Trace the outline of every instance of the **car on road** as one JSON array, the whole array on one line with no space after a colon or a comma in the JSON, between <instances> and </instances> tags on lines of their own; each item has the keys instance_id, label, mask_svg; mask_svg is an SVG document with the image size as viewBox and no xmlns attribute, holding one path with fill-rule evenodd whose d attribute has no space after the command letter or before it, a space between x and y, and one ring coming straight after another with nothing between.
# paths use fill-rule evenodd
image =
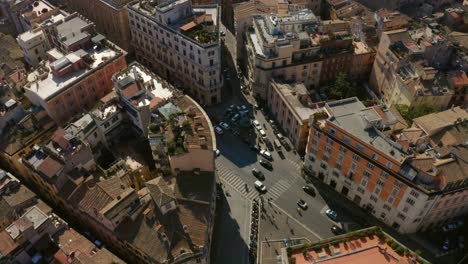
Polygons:
<instances>
[{"instance_id":1,"label":"car on road","mask_svg":"<svg viewBox=\"0 0 468 264\"><path fill-rule=\"evenodd\" d=\"M231 119L232 122L236 122L239 118L239 114L237 112Z\"/></svg>"},{"instance_id":2,"label":"car on road","mask_svg":"<svg viewBox=\"0 0 468 264\"><path fill-rule=\"evenodd\" d=\"M267 138L266 132L262 129L261 130L260 128L259 133L262 138L263 139Z\"/></svg>"},{"instance_id":3,"label":"car on road","mask_svg":"<svg viewBox=\"0 0 468 264\"><path fill-rule=\"evenodd\" d=\"M218 126L215 126L214 129L216 133L220 135L224 134L224 132L222 128Z\"/></svg>"},{"instance_id":4,"label":"car on road","mask_svg":"<svg viewBox=\"0 0 468 264\"><path fill-rule=\"evenodd\" d=\"M252 123L257 130L261 130L262 128L262 127L258 120L253 120Z\"/></svg>"},{"instance_id":5,"label":"car on road","mask_svg":"<svg viewBox=\"0 0 468 264\"><path fill-rule=\"evenodd\" d=\"M331 232L336 235L340 235L345 233L345 231L343 229L336 225L333 225L331 228Z\"/></svg>"},{"instance_id":6,"label":"car on road","mask_svg":"<svg viewBox=\"0 0 468 264\"><path fill-rule=\"evenodd\" d=\"M331 219L335 221L336 221L338 216L336 212L331 209L327 209L325 212L326 215Z\"/></svg>"},{"instance_id":7,"label":"car on road","mask_svg":"<svg viewBox=\"0 0 468 264\"><path fill-rule=\"evenodd\" d=\"M230 127L227 123L223 122L220 122L219 124L223 129L228 130L230 129Z\"/></svg>"},{"instance_id":8,"label":"car on road","mask_svg":"<svg viewBox=\"0 0 468 264\"><path fill-rule=\"evenodd\" d=\"M304 200L300 199L299 199L297 203L297 204L301 209L306 210L307 210L308 206L306 202Z\"/></svg>"},{"instance_id":9,"label":"car on road","mask_svg":"<svg viewBox=\"0 0 468 264\"><path fill-rule=\"evenodd\" d=\"M273 170L273 168L272 164L268 161L264 159L260 159L259 162L262 166L271 170L272 168Z\"/></svg>"},{"instance_id":10,"label":"car on road","mask_svg":"<svg viewBox=\"0 0 468 264\"><path fill-rule=\"evenodd\" d=\"M220 156L220 152L219 149L216 149L215 152L216 157Z\"/></svg>"},{"instance_id":11,"label":"car on road","mask_svg":"<svg viewBox=\"0 0 468 264\"><path fill-rule=\"evenodd\" d=\"M264 184L260 181L255 181L254 184L255 188L260 192L262 193L266 192L267 189L266 188Z\"/></svg>"},{"instance_id":12,"label":"car on road","mask_svg":"<svg viewBox=\"0 0 468 264\"><path fill-rule=\"evenodd\" d=\"M315 196L316 195L315 190L312 186L308 185L303 186L302 188L304 191L305 192L310 195L313 196Z\"/></svg>"},{"instance_id":13,"label":"car on road","mask_svg":"<svg viewBox=\"0 0 468 264\"><path fill-rule=\"evenodd\" d=\"M262 171L258 170L257 168L253 168L252 170L252 174L257 178L260 180L264 180L265 178L265 177Z\"/></svg>"},{"instance_id":14,"label":"car on road","mask_svg":"<svg viewBox=\"0 0 468 264\"><path fill-rule=\"evenodd\" d=\"M266 150L262 149L260 152L260 156L261 155L266 158L270 160L272 160L272 157L271 153Z\"/></svg>"}]
</instances>

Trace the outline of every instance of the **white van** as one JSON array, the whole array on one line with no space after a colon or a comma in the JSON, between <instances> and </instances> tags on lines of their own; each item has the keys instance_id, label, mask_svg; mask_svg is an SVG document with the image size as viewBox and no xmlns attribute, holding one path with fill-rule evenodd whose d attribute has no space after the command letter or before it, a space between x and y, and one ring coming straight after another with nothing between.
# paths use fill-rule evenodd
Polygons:
<instances>
[{"instance_id":1,"label":"white van","mask_svg":"<svg viewBox=\"0 0 468 264\"><path fill-rule=\"evenodd\" d=\"M277 150L280 150L282 145L281 144L279 140L277 139L274 140L274 145Z\"/></svg>"},{"instance_id":2,"label":"white van","mask_svg":"<svg viewBox=\"0 0 468 264\"><path fill-rule=\"evenodd\" d=\"M254 185L256 189L260 192L266 192L266 188L263 184L262 182L257 180L257 181L254 182Z\"/></svg>"},{"instance_id":3,"label":"white van","mask_svg":"<svg viewBox=\"0 0 468 264\"><path fill-rule=\"evenodd\" d=\"M254 120L252 122L254 126L257 130L260 130L262 128L259 122L260 121Z\"/></svg>"}]
</instances>

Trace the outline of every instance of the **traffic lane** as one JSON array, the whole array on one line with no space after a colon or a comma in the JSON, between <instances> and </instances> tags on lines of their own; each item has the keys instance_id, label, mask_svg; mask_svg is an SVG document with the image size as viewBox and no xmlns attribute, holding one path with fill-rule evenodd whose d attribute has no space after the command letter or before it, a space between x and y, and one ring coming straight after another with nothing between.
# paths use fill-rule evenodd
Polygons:
<instances>
[{"instance_id":1,"label":"traffic lane","mask_svg":"<svg viewBox=\"0 0 468 264\"><path fill-rule=\"evenodd\" d=\"M216 138L217 142L217 147L220 152L221 156L229 160L237 166L241 168L257 162L257 155L252 151L251 151L249 146L241 141L239 137L234 135L229 131L225 131L223 135L216 134Z\"/></svg>"},{"instance_id":2,"label":"traffic lane","mask_svg":"<svg viewBox=\"0 0 468 264\"><path fill-rule=\"evenodd\" d=\"M255 119L259 121L263 128L263 129L267 135L267 138L273 143L274 140L278 138L276 136L274 133L273 129L271 125L264 115L260 110L257 110L255 114ZM286 158L295 161L299 162L301 161L299 156L296 152L296 155L292 150L288 151L286 151L282 146L282 151L285 157ZM286 140L290 145L292 148L292 145L290 141L285 137ZM275 123L277 122L274 123L278 126L280 125Z\"/></svg>"},{"instance_id":3,"label":"traffic lane","mask_svg":"<svg viewBox=\"0 0 468 264\"><path fill-rule=\"evenodd\" d=\"M332 236L331 228L335 223L324 214L327 205L324 201L317 197L313 197L305 193L302 189L302 185L298 183L290 188L275 201L276 204L287 212L322 238L326 238ZM308 205L308 210L301 210L299 215L297 208L298 208L297 201L302 198Z\"/></svg>"}]
</instances>

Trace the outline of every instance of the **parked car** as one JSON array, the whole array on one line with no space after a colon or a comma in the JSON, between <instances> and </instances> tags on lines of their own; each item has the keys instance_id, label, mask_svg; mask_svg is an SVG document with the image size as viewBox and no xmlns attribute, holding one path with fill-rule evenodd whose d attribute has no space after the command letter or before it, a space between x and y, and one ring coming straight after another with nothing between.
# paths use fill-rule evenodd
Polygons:
<instances>
[{"instance_id":1,"label":"parked car","mask_svg":"<svg viewBox=\"0 0 468 264\"><path fill-rule=\"evenodd\" d=\"M336 212L331 209L327 209L325 212L326 215L331 219L335 221L336 221L338 216Z\"/></svg>"},{"instance_id":2,"label":"parked car","mask_svg":"<svg viewBox=\"0 0 468 264\"><path fill-rule=\"evenodd\" d=\"M252 123L257 130L261 130L262 128L261 124L258 122L260 121L254 120L253 119Z\"/></svg>"},{"instance_id":3,"label":"parked car","mask_svg":"<svg viewBox=\"0 0 468 264\"><path fill-rule=\"evenodd\" d=\"M264 184L260 181L255 181L254 184L255 188L260 192L263 193L267 191L267 190Z\"/></svg>"},{"instance_id":4,"label":"parked car","mask_svg":"<svg viewBox=\"0 0 468 264\"><path fill-rule=\"evenodd\" d=\"M260 129L259 132L260 136L264 139L268 137L267 136L264 130L262 129Z\"/></svg>"},{"instance_id":5,"label":"parked car","mask_svg":"<svg viewBox=\"0 0 468 264\"><path fill-rule=\"evenodd\" d=\"M244 105L241 106L241 110L245 111L243 110L248 110L246 106Z\"/></svg>"},{"instance_id":6,"label":"parked car","mask_svg":"<svg viewBox=\"0 0 468 264\"><path fill-rule=\"evenodd\" d=\"M281 144L278 139L275 139L274 141L274 145L275 149L280 150L281 150L282 145Z\"/></svg>"},{"instance_id":7,"label":"parked car","mask_svg":"<svg viewBox=\"0 0 468 264\"><path fill-rule=\"evenodd\" d=\"M268 161L264 159L260 159L259 162L260 164L266 168L271 169L269 170L273 169L273 168L272 164Z\"/></svg>"},{"instance_id":8,"label":"parked car","mask_svg":"<svg viewBox=\"0 0 468 264\"><path fill-rule=\"evenodd\" d=\"M252 150L258 153L260 150L260 148L256 145L252 145L251 148Z\"/></svg>"},{"instance_id":9,"label":"parked car","mask_svg":"<svg viewBox=\"0 0 468 264\"><path fill-rule=\"evenodd\" d=\"M257 168L253 168L252 170L252 174L257 178L260 180L264 180L265 178L265 177L262 171L258 170Z\"/></svg>"},{"instance_id":10,"label":"parked car","mask_svg":"<svg viewBox=\"0 0 468 264\"><path fill-rule=\"evenodd\" d=\"M274 150L273 145L269 139L267 138L263 138L263 140L265 144L270 151L273 151Z\"/></svg>"},{"instance_id":11,"label":"parked car","mask_svg":"<svg viewBox=\"0 0 468 264\"><path fill-rule=\"evenodd\" d=\"M220 135L224 134L224 132L222 128L218 126L215 126L214 129L216 133Z\"/></svg>"},{"instance_id":12,"label":"parked car","mask_svg":"<svg viewBox=\"0 0 468 264\"><path fill-rule=\"evenodd\" d=\"M220 152L219 149L216 149L215 152L216 157L219 156L220 156Z\"/></svg>"},{"instance_id":13,"label":"parked car","mask_svg":"<svg viewBox=\"0 0 468 264\"><path fill-rule=\"evenodd\" d=\"M345 233L345 231L343 229L336 225L333 225L331 228L332 233L336 235L340 235Z\"/></svg>"},{"instance_id":14,"label":"parked car","mask_svg":"<svg viewBox=\"0 0 468 264\"><path fill-rule=\"evenodd\" d=\"M297 203L297 204L301 209L306 210L307 210L308 206L306 202L304 200L300 199L299 199Z\"/></svg>"},{"instance_id":15,"label":"parked car","mask_svg":"<svg viewBox=\"0 0 468 264\"><path fill-rule=\"evenodd\" d=\"M276 134L276 136L279 140L283 140L284 138L282 134L281 133L277 133L279 134Z\"/></svg>"},{"instance_id":16,"label":"parked car","mask_svg":"<svg viewBox=\"0 0 468 264\"><path fill-rule=\"evenodd\" d=\"M270 160L272 160L272 157L271 153L266 150L262 149L260 152L260 156L261 155L266 158Z\"/></svg>"},{"instance_id":17,"label":"parked car","mask_svg":"<svg viewBox=\"0 0 468 264\"><path fill-rule=\"evenodd\" d=\"M219 124L223 129L228 130L230 129L230 127L227 123L223 122L220 122Z\"/></svg>"},{"instance_id":18,"label":"parked car","mask_svg":"<svg viewBox=\"0 0 468 264\"><path fill-rule=\"evenodd\" d=\"M315 190L312 186L308 185L303 186L302 188L304 191L305 192L310 195L314 196L316 195Z\"/></svg>"},{"instance_id":19,"label":"parked car","mask_svg":"<svg viewBox=\"0 0 468 264\"><path fill-rule=\"evenodd\" d=\"M226 34L224 31L220 31L220 35L223 36L227 35Z\"/></svg>"}]
</instances>

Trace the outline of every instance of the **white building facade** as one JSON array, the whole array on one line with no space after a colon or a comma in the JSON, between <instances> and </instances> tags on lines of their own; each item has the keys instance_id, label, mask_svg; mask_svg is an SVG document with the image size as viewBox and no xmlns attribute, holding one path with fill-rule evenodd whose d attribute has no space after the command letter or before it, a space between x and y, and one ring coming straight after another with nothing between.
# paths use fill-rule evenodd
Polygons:
<instances>
[{"instance_id":1,"label":"white building facade","mask_svg":"<svg viewBox=\"0 0 468 264\"><path fill-rule=\"evenodd\" d=\"M217 5L198 7L192 7L191 2L186 0L164 2L163 4L154 4L148 0L128 5L130 27L132 38L132 43L134 47L137 60L190 95L203 105L215 104L221 102L221 90L223 83L221 72L221 43L219 35L219 9Z\"/></svg>"}]
</instances>

